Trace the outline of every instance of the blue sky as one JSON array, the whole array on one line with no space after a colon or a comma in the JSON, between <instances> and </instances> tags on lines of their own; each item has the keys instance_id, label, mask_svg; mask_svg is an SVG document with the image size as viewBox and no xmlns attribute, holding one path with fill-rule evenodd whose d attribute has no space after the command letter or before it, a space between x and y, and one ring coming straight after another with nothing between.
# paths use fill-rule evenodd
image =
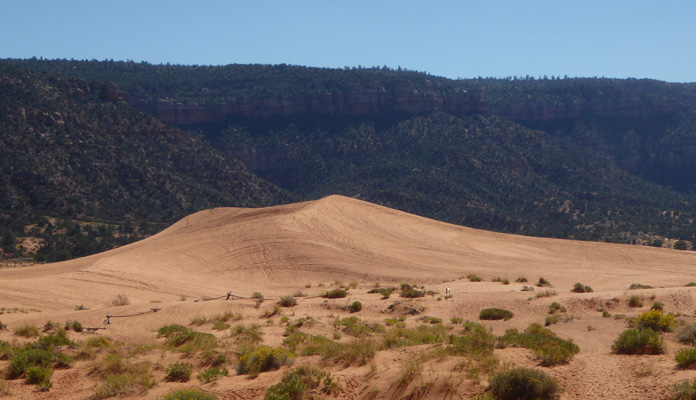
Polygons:
<instances>
[{"instance_id":1,"label":"blue sky","mask_svg":"<svg viewBox=\"0 0 696 400\"><path fill-rule=\"evenodd\" d=\"M592 76L649 78L677 82L696 82L696 1L558 1L378 1L289 1L229 1L92 0L86 1L0 0L0 58L25 58L29 57L126 60L184 64L281 63L324 67L377 66L401 67L453 78L523 76Z\"/></svg>"}]
</instances>

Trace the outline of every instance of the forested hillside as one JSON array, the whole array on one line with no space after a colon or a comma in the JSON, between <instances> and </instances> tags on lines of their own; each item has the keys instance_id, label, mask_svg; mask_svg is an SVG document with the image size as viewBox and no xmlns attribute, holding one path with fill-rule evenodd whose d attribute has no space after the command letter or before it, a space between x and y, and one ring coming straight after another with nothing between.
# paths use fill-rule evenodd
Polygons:
<instances>
[{"instance_id":1,"label":"forested hillside","mask_svg":"<svg viewBox=\"0 0 696 400\"><path fill-rule=\"evenodd\" d=\"M23 237L39 238L39 259L55 260L85 255L104 250L151 233L192 212L215 206L261 206L287 202L292 196L249 172L244 165L215 151L198 135L169 126L133 108L124 102L120 91L112 84L51 76L0 64L0 171L0 228L2 232L4 254L22 254Z\"/></svg>"},{"instance_id":2,"label":"forested hillside","mask_svg":"<svg viewBox=\"0 0 696 400\"><path fill-rule=\"evenodd\" d=\"M447 79L413 71L384 68L331 69L281 65L177 66L129 62L3 59L2 132L8 156L4 162L3 206L8 224L15 220L20 203L45 215L81 220L92 218L133 223L169 223L186 213L215 205L259 205L342 194L453 223L522 234L671 246L676 240L695 241L693 194L696 189L696 85L630 79L572 78Z\"/></svg>"}]
</instances>

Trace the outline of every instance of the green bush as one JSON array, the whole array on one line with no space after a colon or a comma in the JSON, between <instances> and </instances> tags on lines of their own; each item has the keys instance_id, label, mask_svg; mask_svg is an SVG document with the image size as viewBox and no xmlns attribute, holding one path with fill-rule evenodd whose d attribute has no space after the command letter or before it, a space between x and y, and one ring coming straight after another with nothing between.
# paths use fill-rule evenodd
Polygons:
<instances>
[{"instance_id":1,"label":"green bush","mask_svg":"<svg viewBox=\"0 0 696 400\"><path fill-rule=\"evenodd\" d=\"M523 333L519 333L515 330L509 330L498 340L498 345L503 347L512 346L518 346L527 348L532 350L535 359L539 361L541 366L549 366L567 363L579 352L578 346L574 344L572 340L567 340L559 338L554 332L544 328L539 324L535 323L530 325Z\"/></svg>"},{"instance_id":2,"label":"green bush","mask_svg":"<svg viewBox=\"0 0 696 400\"><path fill-rule=\"evenodd\" d=\"M655 331L664 332L671 331L676 324L676 321L674 316L670 314L665 314L661 311L656 309L651 309L651 310L643 313L638 316L634 322L636 328L641 329L651 329Z\"/></svg>"},{"instance_id":3,"label":"green bush","mask_svg":"<svg viewBox=\"0 0 696 400\"><path fill-rule=\"evenodd\" d=\"M554 378L539 370L524 368L516 368L496 373L490 380L490 386L491 390L498 400L525 400L548 399L555 399L560 396L562 389Z\"/></svg>"},{"instance_id":4,"label":"green bush","mask_svg":"<svg viewBox=\"0 0 696 400\"><path fill-rule=\"evenodd\" d=\"M17 352L10 360L10 364L7 368L7 378L14 379L21 377L29 369L36 366L45 367L53 367L58 368L70 366L75 361L71 358L59 353L53 353L47 350L38 348L25 348Z\"/></svg>"},{"instance_id":5,"label":"green bush","mask_svg":"<svg viewBox=\"0 0 696 400\"><path fill-rule=\"evenodd\" d=\"M65 322L64 327L65 330L71 330L71 329L76 332L82 332L83 330L83 325L78 321L74 321L70 320Z\"/></svg>"},{"instance_id":6,"label":"green bush","mask_svg":"<svg viewBox=\"0 0 696 400\"><path fill-rule=\"evenodd\" d=\"M168 394L163 397L163 400L217 400L216 396L207 393L198 389L182 389Z\"/></svg>"},{"instance_id":7,"label":"green bush","mask_svg":"<svg viewBox=\"0 0 696 400\"><path fill-rule=\"evenodd\" d=\"M612 346L612 351L618 354L640 355L641 354L663 354L665 351L665 345L663 340L659 333L651 329L627 329L616 339Z\"/></svg>"},{"instance_id":8,"label":"green bush","mask_svg":"<svg viewBox=\"0 0 696 400\"><path fill-rule=\"evenodd\" d=\"M536 286L541 287L550 287L552 286L549 281L542 277L540 277L536 285Z\"/></svg>"},{"instance_id":9,"label":"green bush","mask_svg":"<svg viewBox=\"0 0 696 400\"><path fill-rule=\"evenodd\" d=\"M696 348L686 348L688 349L683 349L678 352L675 356L675 360L679 368L684 369L696 369Z\"/></svg>"},{"instance_id":10,"label":"green bush","mask_svg":"<svg viewBox=\"0 0 696 400\"><path fill-rule=\"evenodd\" d=\"M685 326L678 332L677 337L678 341L682 343L692 345L696 345L696 324L694 324Z\"/></svg>"},{"instance_id":11,"label":"green bush","mask_svg":"<svg viewBox=\"0 0 696 400\"><path fill-rule=\"evenodd\" d=\"M265 395L264 400L280 400L303 399L306 391L316 389L320 384L324 373L314 368L303 366L294 371L285 374L279 383L269 387Z\"/></svg>"},{"instance_id":12,"label":"green bush","mask_svg":"<svg viewBox=\"0 0 696 400\"><path fill-rule=\"evenodd\" d=\"M349 312L352 313L358 312L362 310L362 303L358 301L354 301L349 307Z\"/></svg>"},{"instance_id":13,"label":"green bush","mask_svg":"<svg viewBox=\"0 0 696 400\"><path fill-rule=\"evenodd\" d=\"M508 320L513 317L513 313L508 310L497 308L489 308L481 310L479 315L479 319L484 320L502 320L500 319Z\"/></svg>"},{"instance_id":14,"label":"green bush","mask_svg":"<svg viewBox=\"0 0 696 400\"><path fill-rule=\"evenodd\" d=\"M453 354L458 355L465 355L479 359L493 354L495 343L495 337L487 331L484 327L479 324L467 321L465 322L462 330L459 335L453 335L449 336L450 347L448 351Z\"/></svg>"},{"instance_id":15,"label":"green bush","mask_svg":"<svg viewBox=\"0 0 696 400\"><path fill-rule=\"evenodd\" d=\"M43 391L47 391L52 385L51 381L51 377L53 373L53 369L51 367L36 366L26 369L26 382L29 384L35 384L39 389Z\"/></svg>"},{"instance_id":16,"label":"green bush","mask_svg":"<svg viewBox=\"0 0 696 400\"><path fill-rule=\"evenodd\" d=\"M333 289L327 292L321 297L333 299L338 298L344 298L346 297L348 293L346 290L342 289Z\"/></svg>"},{"instance_id":17,"label":"green bush","mask_svg":"<svg viewBox=\"0 0 696 400\"><path fill-rule=\"evenodd\" d=\"M654 288L652 286L643 284L633 283L628 288L628 290L648 289Z\"/></svg>"},{"instance_id":18,"label":"green bush","mask_svg":"<svg viewBox=\"0 0 696 400\"><path fill-rule=\"evenodd\" d=\"M290 363L295 354L283 348L274 348L266 346L260 346L240 356L237 364L235 368L238 374L247 374L253 377L257 376L259 373L268 371L272 369L277 369Z\"/></svg>"},{"instance_id":19,"label":"green bush","mask_svg":"<svg viewBox=\"0 0 696 400\"><path fill-rule=\"evenodd\" d=\"M204 383L208 383L222 378L228 375L228 371L224 368L214 367L210 367L197 375L197 377L200 381Z\"/></svg>"},{"instance_id":20,"label":"green bush","mask_svg":"<svg viewBox=\"0 0 696 400\"><path fill-rule=\"evenodd\" d=\"M471 282L482 282L483 280L482 278L474 274L468 274L467 277L470 281Z\"/></svg>"},{"instance_id":21,"label":"green bush","mask_svg":"<svg viewBox=\"0 0 696 400\"><path fill-rule=\"evenodd\" d=\"M29 325L24 325L22 326L17 328L13 331L15 335L25 337L38 337L39 335L39 331L37 327Z\"/></svg>"},{"instance_id":22,"label":"green bush","mask_svg":"<svg viewBox=\"0 0 696 400\"><path fill-rule=\"evenodd\" d=\"M643 301L641 296L633 295L629 297L628 301L628 305L633 308L639 308L643 306Z\"/></svg>"},{"instance_id":23,"label":"green bush","mask_svg":"<svg viewBox=\"0 0 696 400\"><path fill-rule=\"evenodd\" d=\"M655 301L651 306L651 310L656 310L663 311L664 305L664 303L657 301Z\"/></svg>"},{"instance_id":24,"label":"green bush","mask_svg":"<svg viewBox=\"0 0 696 400\"><path fill-rule=\"evenodd\" d=\"M55 334L47 335L40 338L36 341L36 346L46 350L52 350L57 347L62 346L72 346L76 344L68 339L66 331L60 328Z\"/></svg>"},{"instance_id":25,"label":"green bush","mask_svg":"<svg viewBox=\"0 0 696 400\"><path fill-rule=\"evenodd\" d=\"M687 380L674 384L671 388L672 396L669 398L672 400L692 400L696 399L696 378L691 380Z\"/></svg>"},{"instance_id":26,"label":"green bush","mask_svg":"<svg viewBox=\"0 0 696 400\"><path fill-rule=\"evenodd\" d=\"M189 328L179 325L168 325L158 329L158 336L166 337L165 346L176 351L189 354L199 351L209 350L216 347L218 343L216 337L211 334L194 331Z\"/></svg>"},{"instance_id":27,"label":"green bush","mask_svg":"<svg viewBox=\"0 0 696 400\"><path fill-rule=\"evenodd\" d=\"M297 301L294 297L290 296L285 296L281 297L277 304L281 306L282 307L293 307L297 305Z\"/></svg>"},{"instance_id":28,"label":"green bush","mask_svg":"<svg viewBox=\"0 0 696 400\"><path fill-rule=\"evenodd\" d=\"M593 292L593 289L590 287L586 285L582 285L581 283L575 283L573 289L571 289L571 292L580 293L586 293Z\"/></svg>"},{"instance_id":29,"label":"green bush","mask_svg":"<svg viewBox=\"0 0 696 400\"><path fill-rule=\"evenodd\" d=\"M250 327L245 327L240 325L235 327L231 329L231 336L235 337L237 340L245 342L251 344L256 344L260 342L262 338L263 334L260 327L253 323Z\"/></svg>"},{"instance_id":30,"label":"green bush","mask_svg":"<svg viewBox=\"0 0 696 400\"><path fill-rule=\"evenodd\" d=\"M425 295L425 291L421 291L417 290L413 287L407 284L402 284L400 287L400 296L406 298L415 298L424 297Z\"/></svg>"},{"instance_id":31,"label":"green bush","mask_svg":"<svg viewBox=\"0 0 696 400\"><path fill-rule=\"evenodd\" d=\"M172 382L186 382L190 380L190 376L193 371L193 365L189 363L183 362L176 362L176 363L168 365L165 371L166 375L165 380Z\"/></svg>"},{"instance_id":32,"label":"green bush","mask_svg":"<svg viewBox=\"0 0 696 400\"><path fill-rule=\"evenodd\" d=\"M552 302L550 306L549 307L549 314L553 314L557 311L562 312L566 312L566 308L559 303L557 302Z\"/></svg>"}]
</instances>

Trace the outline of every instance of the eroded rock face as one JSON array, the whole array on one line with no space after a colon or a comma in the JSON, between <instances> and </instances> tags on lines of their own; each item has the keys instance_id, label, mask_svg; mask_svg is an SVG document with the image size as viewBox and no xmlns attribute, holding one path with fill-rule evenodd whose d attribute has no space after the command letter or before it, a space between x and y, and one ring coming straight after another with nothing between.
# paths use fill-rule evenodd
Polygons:
<instances>
[{"instance_id":1,"label":"eroded rock face","mask_svg":"<svg viewBox=\"0 0 696 400\"><path fill-rule=\"evenodd\" d=\"M419 89L409 83L396 82L387 87L383 86L372 88L352 87L336 93L311 93L295 95L245 99L237 99L224 104L208 107L203 107L196 104L182 104L168 101L140 104L138 106L163 121L183 125L212 123L221 121L230 116L239 116L261 118L307 114L338 116L356 116L380 113L406 113L413 114L438 110L461 114L482 113L488 111L488 104L479 97L463 93L446 95L434 90Z\"/></svg>"}]
</instances>

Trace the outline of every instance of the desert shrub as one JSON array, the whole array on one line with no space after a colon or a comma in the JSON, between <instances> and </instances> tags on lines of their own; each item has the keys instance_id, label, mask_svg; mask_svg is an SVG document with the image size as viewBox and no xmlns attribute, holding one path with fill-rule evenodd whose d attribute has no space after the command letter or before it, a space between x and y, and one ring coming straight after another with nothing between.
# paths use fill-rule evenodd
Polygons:
<instances>
[{"instance_id":1,"label":"desert shrub","mask_svg":"<svg viewBox=\"0 0 696 400\"><path fill-rule=\"evenodd\" d=\"M190 376L193 371L193 365L189 363L183 362L177 362L172 364L168 365L165 371L166 375L165 380L172 382L186 382L190 380Z\"/></svg>"},{"instance_id":2,"label":"desert shrub","mask_svg":"<svg viewBox=\"0 0 696 400\"><path fill-rule=\"evenodd\" d=\"M101 336L97 336L99 337L94 337L87 340L85 343L88 347L104 348L113 346L113 342L107 337Z\"/></svg>"},{"instance_id":3,"label":"desert shrub","mask_svg":"<svg viewBox=\"0 0 696 400\"><path fill-rule=\"evenodd\" d=\"M654 287L651 286L642 284L634 283L628 287L628 291L629 290L650 289Z\"/></svg>"},{"instance_id":4,"label":"desert shrub","mask_svg":"<svg viewBox=\"0 0 696 400\"><path fill-rule=\"evenodd\" d=\"M259 292L254 292L251 297L253 299L260 300L262 303L264 299L264 296Z\"/></svg>"},{"instance_id":5,"label":"desert shrub","mask_svg":"<svg viewBox=\"0 0 696 400\"><path fill-rule=\"evenodd\" d=\"M463 318L459 317L451 317L450 322L453 324L458 324L463 323Z\"/></svg>"},{"instance_id":6,"label":"desert shrub","mask_svg":"<svg viewBox=\"0 0 696 400\"><path fill-rule=\"evenodd\" d=\"M470 281L471 282L482 282L483 280L480 276L473 274L468 274L467 277Z\"/></svg>"},{"instance_id":7,"label":"desert shrub","mask_svg":"<svg viewBox=\"0 0 696 400\"><path fill-rule=\"evenodd\" d=\"M609 312L605 310L606 311L602 311L602 317L606 318L610 318L612 316Z\"/></svg>"},{"instance_id":8,"label":"desert shrub","mask_svg":"<svg viewBox=\"0 0 696 400\"><path fill-rule=\"evenodd\" d=\"M297 300L292 296L282 296L278 302L277 304L281 306L282 307L293 307L297 305Z\"/></svg>"},{"instance_id":9,"label":"desert shrub","mask_svg":"<svg viewBox=\"0 0 696 400\"><path fill-rule=\"evenodd\" d=\"M586 293L593 292L593 290L590 286L584 285L580 283L575 283L573 289L571 289L571 292L580 293Z\"/></svg>"},{"instance_id":10,"label":"desert shrub","mask_svg":"<svg viewBox=\"0 0 696 400\"><path fill-rule=\"evenodd\" d=\"M629 297L627 302L630 307L635 308L639 308L643 306L643 301L641 296L635 295L633 295Z\"/></svg>"},{"instance_id":11,"label":"desert shrub","mask_svg":"<svg viewBox=\"0 0 696 400\"><path fill-rule=\"evenodd\" d=\"M163 396L162 400L217 400L217 396L210 394L198 389L182 389Z\"/></svg>"},{"instance_id":12,"label":"desert shrub","mask_svg":"<svg viewBox=\"0 0 696 400\"><path fill-rule=\"evenodd\" d=\"M127 295L123 294L118 294L112 301L112 306L121 306L128 305L130 304L130 300Z\"/></svg>"},{"instance_id":13,"label":"desert shrub","mask_svg":"<svg viewBox=\"0 0 696 400\"><path fill-rule=\"evenodd\" d=\"M362 321L357 317L348 317L343 319L334 321L335 325L341 326L343 333L356 337L361 337L370 336L376 333L383 333L385 330L381 324L375 323L369 323Z\"/></svg>"},{"instance_id":14,"label":"desert shrub","mask_svg":"<svg viewBox=\"0 0 696 400\"><path fill-rule=\"evenodd\" d=\"M50 383L50 379L53 373L53 369L50 367L38 366L34 366L26 369L26 382L29 384L34 384L43 388L47 390L52 386Z\"/></svg>"},{"instance_id":15,"label":"desert shrub","mask_svg":"<svg viewBox=\"0 0 696 400\"><path fill-rule=\"evenodd\" d=\"M329 374L312 367L302 366L293 371L289 372L284 375L279 383L269 387L265 395L264 400L280 400L303 399L306 391L311 390L318 389L323 381L324 385L322 392L328 393L334 390L335 384ZM330 393L334 395L339 393Z\"/></svg>"},{"instance_id":16,"label":"desert shrub","mask_svg":"<svg viewBox=\"0 0 696 400\"><path fill-rule=\"evenodd\" d=\"M479 315L479 319L484 320L499 320L501 319L508 320L513 317L513 313L508 310L497 308L489 308L481 310Z\"/></svg>"},{"instance_id":17,"label":"desert shrub","mask_svg":"<svg viewBox=\"0 0 696 400\"><path fill-rule=\"evenodd\" d=\"M349 312L352 313L358 312L362 310L362 303L358 301L354 301L349 307Z\"/></svg>"},{"instance_id":18,"label":"desert shrub","mask_svg":"<svg viewBox=\"0 0 696 400\"><path fill-rule=\"evenodd\" d=\"M519 277L517 278L516 278L515 282L518 283L527 283L528 281L526 277Z\"/></svg>"},{"instance_id":19,"label":"desert shrub","mask_svg":"<svg viewBox=\"0 0 696 400\"><path fill-rule=\"evenodd\" d=\"M334 299L337 298L344 298L346 297L348 293L346 290L342 289L333 289L327 292L321 297Z\"/></svg>"},{"instance_id":20,"label":"desert shrub","mask_svg":"<svg viewBox=\"0 0 696 400\"><path fill-rule=\"evenodd\" d=\"M401 284L400 289L400 296L406 298L415 298L424 297L426 292L417 290L415 288L410 285L406 284Z\"/></svg>"},{"instance_id":21,"label":"desert shrub","mask_svg":"<svg viewBox=\"0 0 696 400\"><path fill-rule=\"evenodd\" d=\"M5 360L11 358L18 350L9 343L5 341L0 341L0 360Z\"/></svg>"},{"instance_id":22,"label":"desert shrub","mask_svg":"<svg viewBox=\"0 0 696 400\"><path fill-rule=\"evenodd\" d=\"M58 323L51 321L49 321L45 323L42 329L42 330L44 333L54 331L58 329L60 325Z\"/></svg>"},{"instance_id":23,"label":"desert shrub","mask_svg":"<svg viewBox=\"0 0 696 400\"><path fill-rule=\"evenodd\" d=\"M505 284L503 285L508 285L510 283L508 279L507 278L495 277L496 278L492 279L492 282L499 282Z\"/></svg>"},{"instance_id":24,"label":"desert shrub","mask_svg":"<svg viewBox=\"0 0 696 400\"><path fill-rule=\"evenodd\" d=\"M15 379L21 377L29 369L37 366L44 367L63 368L71 366L74 362L72 358L60 353L54 353L45 349L28 347L17 351L12 357L6 371L8 379Z\"/></svg>"},{"instance_id":25,"label":"desert shrub","mask_svg":"<svg viewBox=\"0 0 696 400\"><path fill-rule=\"evenodd\" d=\"M665 351L665 345L663 340L659 333L650 329L627 329L619 335L612 345L612 351L618 354L640 355L641 354L663 354Z\"/></svg>"},{"instance_id":26,"label":"desert shrub","mask_svg":"<svg viewBox=\"0 0 696 400\"><path fill-rule=\"evenodd\" d=\"M168 325L158 329L158 336L163 336L166 338L165 347L180 352L190 354L199 351L209 350L216 347L218 343L216 337L211 334L194 331L189 328L179 325Z\"/></svg>"},{"instance_id":27,"label":"desert shrub","mask_svg":"<svg viewBox=\"0 0 696 400\"><path fill-rule=\"evenodd\" d=\"M219 331L225 330L229 328L230 326L230 325L222 321L215 321L214 326L213 324L213 329Z\"/></svg>"},{"instance_id":28,"label":"desert shrub","mask_svg":"<svg viewBox=\"0 0 696 400\"><path fill-rule=\"evenodd\" d=\"M687 380L674 384L671 388L671 400L691 400L696 399L696 378L691 380Z\"/></svg>"},{"instance_id":29,"label":"desert shrub","mask_svg":"<svg viewBox=\"0 0 696 400\"><path fill-rule=\"evenodd\" d=\"M557 324L560 320L560 315L554 314L556 315L547 316L545 319L545 326L548 326L553 324Z\"/></svg>"},{"instance_id":30,"label":"desert shrub","mask_svg":"<svg viewBox=\"0 0 696 400\"><path fill-rule=\"evenodd\" d=\"M662 311L664 307L664 303L658 301L654 301L651 306L651 310L657 310Z\"/></svg>"},{"instance_id":31,"label":"desert shrub","mask_svg":"<svg viewBox=\"0 0 696 400\"><path fill-rule=\"evenodd\" d=\"M552 286L549 281L542 277L541 276L538 280L538 283L537 281L536 286L541 287L550 287Z\"/></svg>"},{"instance_id":32,"label":"desert shrub","mask_svg":"<svg viewBox=\"0 0 696 400\"><path fill-rule=\"evenodd\" d=\"M479 324L467 321L464 325L460 335L453 335L449 336L450 346L447 351L456 355L465 355L479 359L492 355L495 344L495 337L487 331L484 327Z\"/></svg>"},{"instance_id":33,"label":"desert shrub","mask_svg":"<svg viewBox=\"0 0 696 400\"><path fill-rule=\"evenodd\" d=\"M562 390L556 380L542 371L528 368L515 368L496 373L490 380L490 387L493 394L500 400L525 400L548 399L555 399L559 397Z\"/></svg>"},{"instance_id":34,"label":"desert shrub","mask_svg":"<svg viewBox=\"0 0 696 400\"><path fill-rule=\"evenodd\" d=\"M11 395L12 393L9 383L3 380L0 380L0 397L7 396Z\"/></svg>"},{"instance_id":35,"label":"desert shrub","mask_svg":"<svg viewBox=\"0 0 696 400\"><path fill-rule=\"evenodd\" d=\"M229 375L229 374L226 368L214 367L210 367L197 375L197 377L200 381L204 383L208 383L222 378Z\"/></svg>"},{"instance_id":36,"label":"desert shrub","mask_svg":"<svg viewBox=\"0 0 696 400\"><path fill-rule=\"evenodd\" d=\"M524 285L521 290L522 291L533 291L535 290L534 287L530 286Z\"/></svg>"},{"instance_id":37,"label":"desert shrub","mask_svg":"<svg viewBox=\"0 0 696 400\"><path fill-rule=\"evenodd\" d=\"M238 374L247 374L251 377L256 377L259 373L268 371L273 369L277 369L284 365L288 365L295 354L283 348L276 348L265 346L259 346L240 356L237 364L235 368Z\"/></svg>"},{"instance_id":38,"label":"desert shrub","mask_svg":"<svg viewBox=\"0 0 696 400\"><path fill-rule=\"evenodd\" d=\"M395 327L386 331L384 335L384 342L383 347L391 349L400 347L413 346L423 344L429 344L442 343L448 340L448 336L443 325L420 325L414 328Z\"/></svg>"},{"instance_id":39,"label":"desert shrub","mask_svg":"<svg viewBox=\"0 0 696 400\"><path fill-rule=\"evenodd\" d=\"M262 313L261 317L266 318L270 318L281 313L281 306L278 304L274 304L272 308L267 309Z\"/></svg>"},{"instance_id":40,"label":"desert shrub","mask_svg":"<svg viewBox=\"0 0 696 400\"><path fill-rule=\"evenodd\" d=\"M691 324L693 325L688 325L681 328L677 335L678 341L682 343L692 345L696 345L696 324Z\"/></svg>"},{"instance_id":41,"label":"desert shrub","mask_svg":"<svg viewBox=\"0 0 696 400\"><path fill-rule=\"evenodd\" d=\"M538 292L535 294L535 298L551 297L556 295L558 294L554 291L556 290L545 290L543 291Z\"/></svg>"},{"instance_id":42,"label":"desert shrub","mask_svg":"<svg viewBox=\"0 0 696 400\"><path fill-rule=\"evenodd\" d=\"M675 357L675 361L676 361L679 368L684 369L696 369L696 348L686 348L688 349L683 349L676 353Z\"/></svg>"},{"instance_id":43,"label":"desert shrub","mask_svg":"<svg viewBox=\"0 0 696 400\"><path fill-rule=\"evenodd\" d=\"M692 287L696 286L696 282L689 282L683 286L687 287Z\"/></svg>"},{"instance_id":44,"label":"desert shrub","mask_svg":"<svg viewBox=\"0 0 696 400\"><path fill-rule=\"evenodd\" d=\"M566 312L566 308L559 303L557 302L552 302L549 307L549 314L553 314L558 311L561 312Z\"/></svg>"},{"instance_id":45,"label":"desert shrub","mask_svg":"<svg viewBox=\"0 0 696 400\"><path fill-rule=\"evenodd\" d=\"M30 325L27 324L17 328L13 331L14 334L18 336L27 337L38 337L39 335L39 331L37 327Z\"/></svg>"},{"instance_id":46,"label":"desert shrub","mask_svg":"<svg viewBox=\"0 0 696 400\"><path fill-rule=\"evenodd\" d=\"M251 344L256 344L260 342L262 338L263 333L258 325L252 324L251 326L245 327L240 325L235 327L231 329L231 336L235 337L237 340Z\"/></svg>"},{"instance_id":47,"label":"desert shrub","mask_svg":"<svg viewBox=\"0 0 696 400\"><path fill-rule=\"evenodd\" d=\"M667 332L672 330L676 323L675 317L670 314L665 314L661 311L656 309L652 309L641 314L635 319L634 324L636 328L641 329L647 328L656 331Z\"/></svg>"},{"instance_id":48,"label":"desert shrub","mask_svg":"<svg viewBox=\"0 0 696 400\"><path fill-rule=\"evenodd\" d=\"M572 340L567 340L559 338L553 331L543 328L540 324L536 323L529 326L523 333L519 333L515 330L509 330L499 339L498 344L503 347L512 346L517 346L531 349L535 359L539 361L541 366L549 366L567 363L579 352L578 346L574 344Z\"/></svg>"},{"instance_id":49,"label":"desert shrub","mask_svg":"<svg viewBox=\"0 0 696 400\"><path fill-rule=\"evenodd\" d=\"M52 350L57 347L62 346L72 346L76 344L66 337L67 333L64 329L59 329L55 334L47 335L40 338L36 342L36 346L46 350Z\"/></svg>"},{"instance_id":50,"label":"desert shrub","mask_svg":"<svg viewBox=\"0 0 696 400\"><path fill-rule=\"evenodd\" d=\"M443 322L442 318L436 317L427 316L423 316L418 319L424 323L435 324L440 324Z\"/></svg>"}]
</instances>

